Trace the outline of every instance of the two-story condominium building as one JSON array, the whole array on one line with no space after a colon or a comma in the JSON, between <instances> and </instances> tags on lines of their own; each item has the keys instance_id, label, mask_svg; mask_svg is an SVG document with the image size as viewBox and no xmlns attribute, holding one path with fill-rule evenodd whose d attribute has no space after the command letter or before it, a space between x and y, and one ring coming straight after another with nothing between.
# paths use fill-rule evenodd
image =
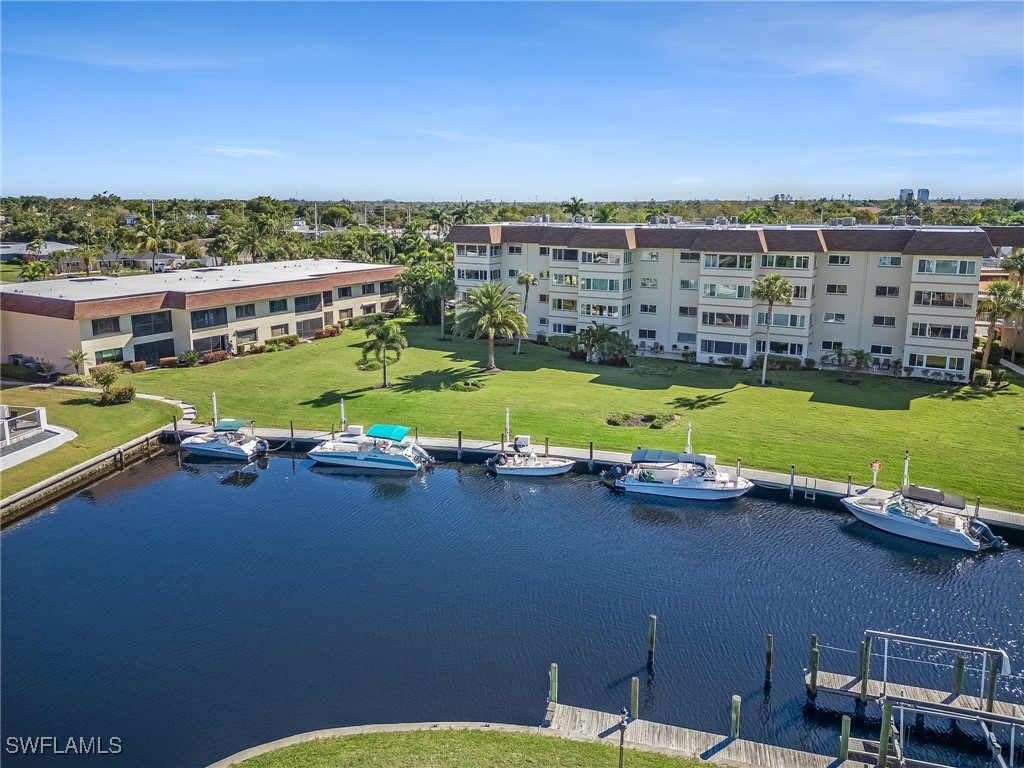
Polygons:
<instances>
[{"instance_id":1,"label":"two-story condominium building","mask_svg":"<svg viewBox=\"0 0 1024 768\"><path fill-rule=\"evenodd\" d=\"M201 353L232 348L236 350L279 336L311 337L320 328L361 315L394 311L398 305L395 279L403 268L332 260L304 260L217 267L131 277L91 277L0 285L0 338L6 362L13 357L29 357L54 363L59 370L69 350L86 351L88 366L109 362L144 361L149 364L194 348Z\"/></svg>"},{"instance_id":2,"label":"two-story condominium building","mask_svg":"<svg viewBox=\"0 0 1024 768\"><path fill-rule=\"evenodd\" d=\"M883 370L899 360L907 368L965 374L969 371L981 261L994 252L986 232L976 227L567 224L502 224L454 226L447 237L455 246L456 287L460 298L483 281L500 280L522 293L515 280L525 270L540 279L530 292L527 312L531 334L570 335L594 321L629 334L642 350L692 352L700 362L735 356L749 364L763 349L768 321L772 325L770 353L818 361L841 349L867 350ZM771 316L751 295L753 279L771 273L786 275L793 289L792 306L775 306Z\"/></svg>"}]
</instances>

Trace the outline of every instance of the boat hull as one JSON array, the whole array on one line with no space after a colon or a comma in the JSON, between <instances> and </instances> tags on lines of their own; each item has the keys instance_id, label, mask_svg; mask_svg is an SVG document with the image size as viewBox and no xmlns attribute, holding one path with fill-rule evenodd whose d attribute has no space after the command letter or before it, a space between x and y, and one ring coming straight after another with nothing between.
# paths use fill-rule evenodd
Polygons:
<instances>
[{"instance_id":1,"label":"boat hull","mask_svg":"<svg viewBox=\"0 0 1024 768\"><path fill-rule=\"evenodd\" d=\"M631 478L615 479L615 487L627 493L677 499L694 500L727 500L741 497L752 488L753 484L742 479L735 484L695 486L675 485L667 483L647 482L636 481Z\"/></svg>"},{"instance_id":2,"label":"boat hull","mask_svg":"<svg viewBox=\"0 0 1024 768\"><path fill-rule=\"evenodd\" d=\"M557 476L568 473L575 466L575 461L567 461L552 464L535 466L520 466L493 464L492 468L497 475L506 476L539 477Z\"/></svg>"},{"instance_id":3,"label":"boat hull","mask_svg":"<svg viewBox=\"0 0 1024 768\"><path fill-rule=\"evenodd\" d=\"M267 450L267 445L263 440L253 441L240 446L234 445L225 445L220 443L195 441L191 442L193 438L187 438L181 442L180 447L195 456L224 459L250 461Z\"/></svg>"},{"instance_id":4,"label":"boat hull","mask_svg":"<svg viewBox=\"0 0 1024 768\"><path fill-rule=\"evenodd\" d=\"M346 467L366 470L403 472L416 473L421 466L404 457L398 457L382 455L374 455L369 452L354 452L341 454L323 453L318 453L311 451L307 455L316 462L327 466Z\"/></svg>"},{"instance_id":5,"label":"boat hull","mask_svg":"<svg viewBox=\"0 0 1024 768\"><path fill-rule=\"evenodd\" d=\"M922 523L892 515L863 506L859 503L860 499L853 497L842 498L843 505L859 520L880 530L906 538L964 551L975 552L981 550L981 545L963 534L934 525Z\"/></svg>"}]
</instances>

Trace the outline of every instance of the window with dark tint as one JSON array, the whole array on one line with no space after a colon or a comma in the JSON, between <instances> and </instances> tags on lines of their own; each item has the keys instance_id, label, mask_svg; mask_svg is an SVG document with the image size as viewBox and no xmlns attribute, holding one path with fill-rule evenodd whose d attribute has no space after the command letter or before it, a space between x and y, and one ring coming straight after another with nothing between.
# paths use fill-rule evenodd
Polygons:
<instances>
[{"instance_id":1,"label":"window with dark tint","mask_svg":"<svg viewBox=\"0 0 1024 768\"><path fill-rule=\"evenodd\" d=\"M338 299L352 297L352 290L351 286L347 286L343 287L338 287Z\"/></svg>"},{"instance_id":2,"label":"window with dark tint","mask_svg":"<svg viewBox=\"0 0 1024 768\"><path fill-rule=\"evenodd\" d=\"M160 341L137 344L134 345L134 357L136 361L143 361L150 365L154 365L158 362L160 358L176 356L175 348L173 339L166 339Z\"/></svg>"},{"instance_id":3,"label":"window with dark tint","mask_svg":"<svg viewBox=\"0 0 1024 768\"><path fill-rule=\"evenodd\" d=\"M361 305L362 315L374 314L376 311L377 303L370 303Z\"/></svg>"},{"instance_id":4,"label":"window with dark tint","mask_svg":"<svg viewBox=\"0 0 1024 768\"><path fill-rule=\"evenodd\" d=\"M375 293L375 287L373 283L367 284L362 284L361 288L362 292L362 295L369 295Z\"/></svg>"},{"instance_id":5,"label":"window with dark tint","mask_svg":"<svg viewBox=\"0 0 1024 768\"><path fill-rule=\"evenodd\" d=\"M112 317L108 318L96 319L92 320L92 332L94 336L116 333L120 332L120 317Z\"/></svg>"},{"instance_id":6,"label":"window with dark tint","mask_svg":"<svg viewBox=\"0 0 1024 768\"><path fill-rule=\"evenodd\" d=\"M289 333L289 328L288 324L282 324L280 325L275 325L271 326L271 337L287 336Z\"/></svg>"},{"instance_id":7,"label":"window with dark tint","mask_svg":"<svg viewBox=\"0 0 1024 768\"><path fill-rule=\"evenodd\" d=\"M279 313L288 311L287 299L275 299L269 301L269 309L270 313Z\"/></svg>"},{"instance_id":8,"label":"window with dark tint","mask_svg":"<svg viewBox=\"0 0 1024 768\"><path fill-rule=\"evenodd\" d=\"M346 309L339 309L338 314L339 319L351 319L353 316L353 310L350 308Z\"/></svg>"},{"instance_id":9,"label":"window with dark tint","mask_svg":"<svg viewBox=\"0 0 1024 768\"><path fill-rule=\"evenodd\" d=\"M256 313L256 308L254 303L238 305L235 308L235 318L239 319L255 317Z\"/></svg>"},{"instance_id":10,"label":"window with dark tint","mask_svg":"<svg viewBox=\"0 0 1024 768\"><path fill-rule=\"evenodd\" d=\"M253 343L257 342L258 338L258 334L257 329L249 329L245 330L240 330L236 332L236 340L238 344Z\"/></svg>"},{"instance_id":11,"label":"window with dark tint","mask_svg":"<svg viewBox=\"0 0 1024 768\"><path fill-rule=\"evenodd\" d=\"M311 338L317 330L321 330L323 326L322 318L318 317L313 319L299 321L296 326L296 334L303 338Z\"/></svg>"},{"instance_id":12,"label":"window with dark tint","mask_svg":"<svg viewBox=\"0 0 1024 768\"><path fill-rule=\"evenodd\" d=\"M226 307L220 307L209 309L199 310L191 312L191 326L192 330L197 330L227 325L227 311Z\"/></svg>"},{"instance_id":13,"label":"window with dark tint","mask_svg":"<svg viewBox=\"0 0 1024 768\"><path fill-rule=\"evenodd\" d=\"M305 296L300 296L295 298L295 312L300 313L318 311L321 309L322 298L320 294Z\"/></svg>"},{"instance_id":14,"label":"window with dark tint","mask_svg":"<svg viewBox=\"0 0 1024 768\"><path fill-rule=\"evenodd\" d=\"M389 294L395 292L394 285L394 281L382 281L380 284L380 294ZM514 271L519 272L516 270L510 270L510 275L511 276L517 276L511 274Z\"/></svg>"},{"instance_id":15,"label":"window with dark tint","mask_svg":"<svg viewBox=\"0 0 1024 768\"><path fill-rule=\"evenodd\" d=\"M323 305L324 307L328 307L333 305L333 295L331 291L326 291L322 293Z\"/></svg>"},{"instance_id":16,"label":"window with dark tint","mask_svg":"<svg viewBox=\"0 0 1024 768\"><path fill-rule=\"evenodd\" d=\"M193 348L198 352L202 354L214 351L226 350L227 346L227 335L218 335L215 336L197 339L193 340Z\"/></svg>"},{"instance_id":17,"label":"window with dark tint","mask_svg":"<svg viewBox=\"0 0 1024 768\"><path fill-rule=\"evenodd\" d=\"M120 348L107 350L97 351L95 354L96 365L101 364L119 362L123 362L123 350Z\"/></svg>"},{"instance_id":18,"label":"window with dark tint","mask_svg":"<svg viewBox=\"0 0 1024 768\"><path fill-rule=\"evenodd\" d=\"M133 336L140 337L172 332L171 311L156 312L133 315L131 319ZM136 355L135 360L144 359Z\"/></svg>"}]
</instances>

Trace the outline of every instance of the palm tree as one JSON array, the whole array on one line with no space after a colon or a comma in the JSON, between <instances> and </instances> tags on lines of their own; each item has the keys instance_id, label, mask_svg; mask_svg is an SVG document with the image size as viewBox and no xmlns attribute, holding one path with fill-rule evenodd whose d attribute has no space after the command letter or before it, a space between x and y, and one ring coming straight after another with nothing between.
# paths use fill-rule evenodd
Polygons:
<instances>
[{"instance_id":1,"label":"palm tree","mask_svg":"<svg viewBox=\"0 0 1024 768\"><path fill-rule=\"evenodd\" d=\"M455 208L451 216L452 223L462 225L471 223L473 218L473 204L465 201Z\"/></svg>"},{"instance_id":2,"label":"palm tree","mask_svg":"<svg viewBox=\"0 0 1024 768\"><path fill-rule=\"evenodd\" d=\"M792 289L786 277L779 274L770 274L753 280L751 295L759 302L767 302L766 332L765 349L762 368L761 386L765 386L767 366L770 349L770 329L772 325L773 306L777 303L781 303L787 306L792 306Z\"/></svg>"},{"instance_id":3,"label":"palm tree","mask_svg":"<svg viewBox=\"0 0 1024 768\"><path fill-rule=\"evenodd\" d=\"M610 355L610 349L613 345L618 346L617 338L618 334L608 325L601 324L593 320L591 326L578 332L575 338L578 344L582 345L587 353L588 362L591 358L604 359Z\"/></svg>"},{"instance_id":4,"label":"palm tree","mask_svg":"<svg viewBox=\"0 0 1024 768\"><path fill-rule=\"evenodd\" d=\"M988 312L988 330L981 365L981 369L987 369L992 343L995 337L996 324L999 320L1008 318L1024 311L1024 288L1013 285L1009 280L997 280L988 285L987 294L979 303L979 308Z\"/></svg>"},{"instance_id":5,"label":"palm tree","mask_svg":"<svg viewBox=\"0 0 1024 768\"><path fill-rule=\"evenodd\" d=\"M135 242L136 249L139 253L151 251L151 270L155 272L155 265L157 254L163 252L178 253L181 245L168 235L164 225L162 222L141 217L136 223Z\"/></svg>"},{"instance_id":6,"label":"palm tree","mask_svg":"<svg viewBox=\"0 0 1024 768\"><path fill-rule=\"evenodd\" d=\"M362 345L362 359L364 364L371 355L383 366L383 381L382 388L388 388L387 368L390 354L392 362L396 362L400 359L402 350L408 346L408 339L403 335L400 325L392 320L385 320L366 328L366 334L369 340Z\"/></svg>"},{"instance_id":7,"label":"palm tree","mask_svg":"<svg viewBox=\"0 0 1024 768\"><path fill-rule=\"evenodd\" d=\"M450 215L446 209L442 208L432 208L427 211L427 217L431 224L437 227L438 237L443 237L450 226L452 220Z\"/></svg>"},{"instance_id":8,"label":"palm tree","mask_svg":"<svg viewBox=\"0 0 1024 768\"><path fill-rule=\"evenodd\" d=\"M482 284L479 288L471 289L465 300L460 303L454 330L456 334L476 339L485 334L488 338L488 362L486 370L497 371L494 356L494 337L499 334L510 339L516 334L522 335L528 332L527 319L519 309L519 295L515 293L508 293L508 286L496 281Z\"/></svg>"},{"instance_id":9,"label":"palm tree","mask_svg":"<svg viewBox=\"0 0 1024 768\"><path fill-rule=\"evenodd\" d=\"M583 199L573 196L563 204L563 211L571 216L584 215L586 214L588 209Z\"/></svg>"},{"instance_id":10,"label":"palm tree","mask_svg":"<svg viewBox=\"0 0 1024 768\"><path fill-rule=\"evenodd\" d=\"M1015 282L1018 286L1024 286L1024 248L1015 248L1010 255L1002 259L1002 267L1008 271L1013 277ZM1024 313L1019 313L1014 320L1010 345L1011 356L1015 363L1016 357L1018 342L1018 335L1024 323ZM1004 326L1004 334L1006 329Z\"/></svg>"},{"instance_id":11,"label":"palm tree","mask_svg":"<svg viewBox=\"0 0 1024 768\"><path fill-rule=\"evenodd\" d=\"M87 277L91 276L91 268L95 265L99 263L105 251L101 246L82 246L76 249L76 254L83 264L85 268Z\"/></svg>"},{"instance_id":12,"label":"palm tree","mask_svg":"<svg viewBox=\"0 0 1024 768\"><path fill-rule=\"evenodd\" d=\"M266 258L270 240L265 230L257 221L249 221L241 230L237 239L237 247L240 253L247 253L253 262L257 262Z\"/></svg>"},{"instance_id":13,"label":"palm tree","mask_svg":"<svg viewBox=\"0 0 1024 768\"><path fill-rule=\"evenodd\" d=\"M75 372L77 374L81 373L80 368L87 362L87 355L84 351L79 349L80 350L69 350L64 359L74 366Z\"/></svg>"},{"instance_id":14,"label":"palm tree","mask_svg":"<svg viewBox=\"0 0 1024 768\"><path fill-rule=\"evenodd\" d=\"M538 279L534 274L524 271L519 273L516 280L517 284L525 289L523 304L523 315L528 318L528 299L530 287L538 285ZM518 339L516 354L521 354L521 346L522 336L520 335Z\"/></svg>"},{"instance_id":15,"label":"palm tree","mask_svg":"<svg viewBox=\"0 0 1024 768\"><path fill-rule=\"evenodd\" d=\"M616 207L608 202L597 207L594 213L594 217L597 222L605 223L610 222L613 220L616 213Z\"/></svg>"}]
</instances>

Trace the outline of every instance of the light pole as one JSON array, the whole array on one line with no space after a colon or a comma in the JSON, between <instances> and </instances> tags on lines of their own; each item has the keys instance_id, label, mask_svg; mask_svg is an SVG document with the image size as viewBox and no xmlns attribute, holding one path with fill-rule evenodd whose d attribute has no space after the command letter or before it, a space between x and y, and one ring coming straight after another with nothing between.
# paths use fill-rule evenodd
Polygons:
<instances>
[{"instance_id":1,"label":"light pole","mask_svg":"<svg viewBox=\"0 0 1024 768\"><path fill-rule=\"evenodd\" d=\"M618 726L620 734L619 757L619 768L623 768L624 752L624 738L628 722L628 713L625 707L620 709L620 721Z\"/></svg>"}]
</instances>

